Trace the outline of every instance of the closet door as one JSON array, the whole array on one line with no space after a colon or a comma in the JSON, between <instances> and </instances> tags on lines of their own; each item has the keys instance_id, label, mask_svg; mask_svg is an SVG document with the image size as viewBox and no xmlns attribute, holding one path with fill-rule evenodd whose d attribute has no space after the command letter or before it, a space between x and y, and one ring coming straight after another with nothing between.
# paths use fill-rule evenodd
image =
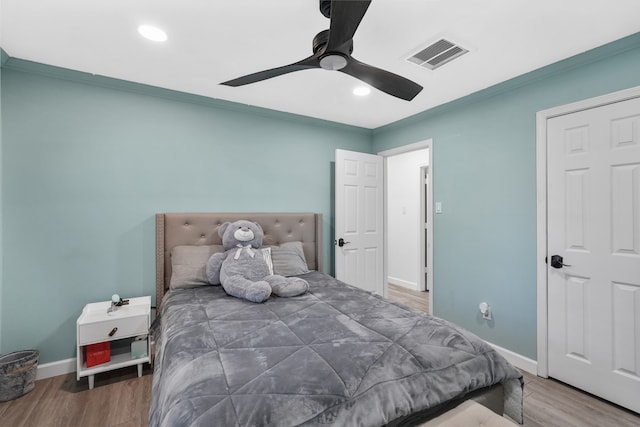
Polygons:
<instances>
[{"instance_id":1,"label":"closet door","mask_svg":"<svg viewBox=\"0 0 640 427\"><path fill-rule=\"evenodd\" d=\"M547 156L548 178L547 194L548 240L548 351L549 375L640 413L640 97L552 118L547 121Z\"/></svg>"}]
</instances>

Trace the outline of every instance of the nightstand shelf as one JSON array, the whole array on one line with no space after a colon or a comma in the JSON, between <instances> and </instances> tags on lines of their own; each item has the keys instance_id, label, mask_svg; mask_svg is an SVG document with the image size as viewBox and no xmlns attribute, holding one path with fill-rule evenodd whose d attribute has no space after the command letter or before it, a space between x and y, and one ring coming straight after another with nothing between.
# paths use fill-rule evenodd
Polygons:
<instances>
[{"instance_id":1,"label":"nightstand shelf","mask_svg":"<svg viewBox=\"0 0 640 427\"><path fill-rule=\"evenodd\" d=\"M121 306L115 311L109 314L107 311L111 305L110 301L87 304L77 320L77 380L87 375L90 390L94 385L94 375L116 369L137 365L139 378L142 374L143 363L150 363L150 344L149 336L151 296L131 298L128 305ZM87 368L85 357L85 346L108 341L111 345L111 361ZM137 337L144 337L146 353L143 357L133 358L130 348L132 341Z\"/></svg>"}]
</instances>

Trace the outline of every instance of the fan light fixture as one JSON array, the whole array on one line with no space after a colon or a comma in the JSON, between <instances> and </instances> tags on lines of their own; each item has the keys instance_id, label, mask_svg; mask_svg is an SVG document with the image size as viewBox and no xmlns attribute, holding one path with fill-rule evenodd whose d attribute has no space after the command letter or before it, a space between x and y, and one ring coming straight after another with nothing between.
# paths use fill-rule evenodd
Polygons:
<instances>
[{"instance_id":1,"label":"fan light fixture","mask_svg":"<svg viewBox=\"0 0 640 427\"><path fill-rule=\"evenodd\" d=\"M321 57L319 63L321 68L328 70L340 70L347 65L347 59L343 55L337 54L328 54L328 55Z\"/></svg>"},{"instance_id":2,"label":"fan light fixture","mask_svg":"<svg viewBox=\"0 0 640 427\"><path fill-rule=\"evenodd\" d=\"M141 25L137 28L140 35L150 40L158 42L165 42L168 38L166 32L159 28L154 26L148 25Z\"/></svg>"}]
</instances>

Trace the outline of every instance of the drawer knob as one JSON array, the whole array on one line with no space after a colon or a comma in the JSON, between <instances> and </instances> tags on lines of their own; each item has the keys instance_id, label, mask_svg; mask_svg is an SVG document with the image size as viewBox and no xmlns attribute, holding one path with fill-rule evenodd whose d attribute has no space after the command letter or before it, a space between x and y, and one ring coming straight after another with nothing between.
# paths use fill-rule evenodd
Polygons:
<instances>
[{"instance_id":1,"label":"drawer knob","mask_svg":"<svg viewBox=\"0 0 640 427\"><path fill-rule=\"evenodd\" d=\"M116 327L115 327L108 333L109 337L113 337L113 335L117 332L118 328Z\"/></svg>"}]
</instances>

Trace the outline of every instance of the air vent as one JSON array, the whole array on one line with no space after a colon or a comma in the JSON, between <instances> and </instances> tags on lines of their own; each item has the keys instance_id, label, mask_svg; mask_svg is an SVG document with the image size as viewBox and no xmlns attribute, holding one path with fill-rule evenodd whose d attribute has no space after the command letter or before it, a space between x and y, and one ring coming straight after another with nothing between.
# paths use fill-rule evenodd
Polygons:
<instances>
[{"instance_id":1,"label":"air vent","mask_svg":"<svg viewBox=\"0 0 640 427\"><path fill-rule=\"evenodd\" d=\"M407 59L408 61L419 65L428 69L433 70L468 52L469 51L445 39L440 39L440 40L430 45Z\"/></svg>"}]
</instances>

